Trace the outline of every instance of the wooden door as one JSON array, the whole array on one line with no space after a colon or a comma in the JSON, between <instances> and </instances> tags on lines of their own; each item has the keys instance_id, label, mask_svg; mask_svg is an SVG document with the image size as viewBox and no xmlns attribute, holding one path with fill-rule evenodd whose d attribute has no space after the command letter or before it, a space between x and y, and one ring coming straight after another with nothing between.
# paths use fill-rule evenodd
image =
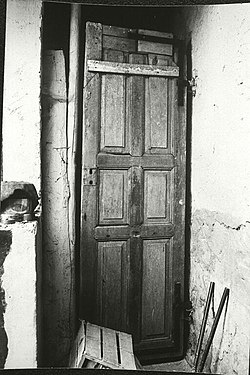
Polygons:
<instances>
[{"instance_id":1,"label":"wooden door","mask_svg":"<svg viewBox=\"0 0 250 375\"><path fill-rule=\"evenodd\" d=\"M177 86L179 69L175 62L171 34L142 30L132 30L88 23L86 30L84 96L83 155L81 246L81 317L90 321L107 327L132 333L137 355L143 362L159 360L181 355L182 347L183 320L179 305L183 298L184 262L185 155L185 127L178 107Z\"/></svg>"}]
</instances>

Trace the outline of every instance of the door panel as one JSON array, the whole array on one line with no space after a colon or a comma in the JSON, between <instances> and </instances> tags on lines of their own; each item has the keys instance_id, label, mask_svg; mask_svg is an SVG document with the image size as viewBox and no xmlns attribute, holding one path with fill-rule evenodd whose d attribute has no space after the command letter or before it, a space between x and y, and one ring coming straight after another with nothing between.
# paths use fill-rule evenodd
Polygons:
<instances>
[{"instance_id":1,"label":"door panel","mask_svg":"<svg viewBox=\"0 0 250 375\"><path fill-rule=\"evenodd\" d=\"M171 172L163 171L145 171L145 180L144 187L145 185L144 200L144 223L157 223L161 224L165 223L170 222L170 178L167 178Z\"/></svg>"},{"instance_id":2,"label":"door panel","mask_svg":"<svg viewBox=\"0 0 250 375\"><path fill-rule=\"evenodd\" d=\"M106 74L102 78L102 92L101 115L101 150L108 152L107 148L112 148L111 152L122 151L121 149L125 147L125 137L126 133L125 128L126 125L125 120L125 86L124 88L125 81L123 76L113 75ZM111 112L110 108L114 109Z\"/></svg>"},{"instance_id":3,"label":"door panel","mask_svg":"<svg viewBox=\"0 0 250 375\"><path fill-rule=\"evenodd\" d=\"M169 297L169 290L166 290L166 285L169 285L169 258L170 254L169 250L169 240L145 240L143 243L143 261L142 284L142 340L153 339L157 336L158 338L163 337L170 336L170 330L168 313ZM157 268L158 272L155 272L155 267Z\"/></svg>"},{"instance_id":4,"label":"door panel","mask_svg":"<svg viewBox=\"0 0 250 375\"><path fill-rule=\"evenodd\" d=\"M86 46L84 92L82 211L81 238L81 317L95 323L132 333L135 351L142 361L157 361L180 355L182 350L182 325L181 314L176 314L174 294L177 283L180 288L180 295L183 296L184 264L185 159L185 125L179 124L177 98L177 75L170 69L166 69L162 74L158 67L176 66L173 57L173 46L168 43L171 34L153 32L155 38L159 36L161 43L140 43L136 38L141 36L133 30L88 23L86 33ZM106 61L105 72L95 67L95 73L88 69L88 60L102 60ZM151 31L140 30L142 36L150 35ZM149 64L151 73L140 68ZM115 73L115 62L119 63L119 72ZM126 63L132 64L134 69L130 70ZM112 69L109 73L109 62L112 62Z\"/></svg>"},{"instance_id":5,"label":"door panel","mask_svg":"<svg viewBox=\"0 0 250 375\"><path fill-rule=\"evenodd\" d=\"M126 323L121 321L126 317L125 313L127 308L128 290L127 283L129 272L129 241L113 241L109 242L98 242L98 258L97 281L97 295L99 303L98 304L98 315L100 320L104 326L119 330L121 324L125 325Z\"/></svg>"},{"instance_id":6,"label":"door panel","mask_svg":"<svg viewBox=\"0 0 250 375\"><path fill-rule=\"evenodd\" d=\"M168 89L168 79L164 78L152 77L147 79L146 92L146 116L145 123L146 129L145 148L147 152L154 153L165 153L170 152L169 147L169 143L170 132L168 120L168 100L169 96Z\"/></svg>"},{"instance_id":7,"label":"door panel","mask_svg":"<svg viewBox=\"0 0 250 375\"><path fill-rule=\"evenodd\" d=\"M100 170L99 181L100 190L99 193L99 225L124 224L128 224L128 203L127 199L128 183L127 170Z\"/></svg>"}]
</instances>

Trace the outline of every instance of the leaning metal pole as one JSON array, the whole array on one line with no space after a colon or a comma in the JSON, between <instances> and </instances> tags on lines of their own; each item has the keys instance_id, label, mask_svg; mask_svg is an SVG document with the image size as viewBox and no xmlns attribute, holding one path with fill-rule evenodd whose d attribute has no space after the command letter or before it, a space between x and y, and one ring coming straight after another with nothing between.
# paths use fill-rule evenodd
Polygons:
<instances>
[{"instance_id":1,"label":"leaning metal pole","mask_svg":"<svg viewBox=\"0 0 250 375\"><path fill-rule=\"evenodd\" d=\"M206 302L205 308L203 316L202 323L199 336L198 342L195 355L195 371L197 371L200 355L202 345L205 331L207 321L210 307L212 298L214 294L214 290L215 284L214 282L210 282L210 284Z\"/></svg>"},{"instance_id":2,"label":"leaning metal pole","mask_svg":"<svg viewBox=\"0 0 250 375\"><path fill-rule=\"evenodd\" d=\"M202 356L200 363L198 367L198 372L202 372L204 367L205 362L215 334L217 326L219 322L220 317L225 303L228 299L229 297L229 289L227 288L225 288L219 305L214 321L212 325L211 331Z\"/></svg>"}]
</instances>

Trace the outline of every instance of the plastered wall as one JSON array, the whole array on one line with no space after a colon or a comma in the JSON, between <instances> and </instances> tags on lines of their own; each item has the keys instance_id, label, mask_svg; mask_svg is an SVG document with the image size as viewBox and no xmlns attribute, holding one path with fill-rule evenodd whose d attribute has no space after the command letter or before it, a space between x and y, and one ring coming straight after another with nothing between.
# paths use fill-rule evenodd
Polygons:
<instances>
[{"instance_id":1,"label":"plastered wall","mask_svg":"<svg viewBox=\"0 0 250 375\"><path fill-rule=\"evenodd\" d=\"M67 127L66 128L67 108L66 79L65 57L62 50L46 50L43 54L43 67L44 71L42 83L42 121L43 125L42 140L43 201L43 281L44 325L44 362L46 366L58 366L67 365L70 347L74 334L74 297L72 289L74 281L72 269L74 265L71 249L69 223L71 219L69 215L69 192Z\"/></svg>"},{"instance_id":2,"label":"plastered wall","mask_svg":"<svg viewBox=\"0 0 250 375\"><path fill-rule=\"evenodd\" d=\"M41 339L40 332L41 314L39 310L41 301L41 272L37 272L41 263L39 259L41 256L39 223L35 221L27 223L19 223L8 225L1 225L0 230L0 255L1 263L0 274L1 296L0 306L1 318L1 328L0 333L1 337L0 350L1 368L33 368L38 366L40 361Z\"/></svg>"},{"instance_id":3,"label":"plastered wall","mask_svg":"<svg viewBox=\"0 0 250 375\"><path fill-rule=\"evenodd\" d=\"M38 193L40 190L40 82L41 39L42 1L38 0L7 0L5 56L4 77L3 125L3 180L26 181L32 183L36 186Z\"/></svg>"},{"instance_id":4,"label":"plastered wall","mask_svg":"<svg viewBox=\"0 0 250 375\"><path fill-rule=\"evenodd\" d=\"M25 181L33 183L39 194L41 173L40 169L40 125L41 121L40 110L40 89L41 41L42 0L7 0L4 82L3 121L2 129L3 137L2 160L3 180ZM5 248L0 248L2 267L0 272L1 276L2 311L1 320L1 342L0 349L1 367L9 368L28 367L37 367L40 361L41 349L41 302L41 249L40 230L37 222L21 223L1 227L0 236ZM6 252L5 232L10 233L11 243L10 249Z\"/></svg>"},{"instance_id":5,"label":"plastered wall","mask_svg":"<svg viewBox=\"0 0 250 375\"><path fill-rule=\"evenodd\" d=\"M191 364L194 360L194 351L201 323L204 306L210 281L215 281L215 312L218 306L224 287L228 287L230 291L227 313L223 312L206 365L207 370L224 374L248 374L249 338L250 249L250 170L249 166L250 152L250 108L250 4L245 4L211 6L189 7L179 10L176 33L187 41L191 40L192 48L192 76L196 77L197 89L192 105L191 154L191 206L190 293L193 309L188 357ZM212 320L210 315L209 320L210 328Z\"/></svg>"}]
</instances>

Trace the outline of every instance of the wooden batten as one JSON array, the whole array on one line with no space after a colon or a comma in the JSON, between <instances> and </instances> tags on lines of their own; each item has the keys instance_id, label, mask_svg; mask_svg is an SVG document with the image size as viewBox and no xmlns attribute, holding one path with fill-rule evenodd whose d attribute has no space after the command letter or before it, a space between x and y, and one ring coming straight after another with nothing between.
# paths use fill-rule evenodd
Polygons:
<instances>
[{"instance_id":1,"label":"wooden batten","mask_svg":"<svg viewBox=\"0 0 250 375\"><path fill-rule=\"evenodd\" d=\"M172 33L168 33L160 31L151 30L139 29L138 31L138 35L142 35L156 37L160 38L173 39L173 35Z\"/></svg>"},{"instance_id":2,"label":"wooden batten","mask_svg":"<svg viewBox=\"0 0 250 375\"><path fill-rule=\"evenodd\" d=\"M116 74L139 75L147 76L170 77L179 77L179 68L175 66L157 67L150 65L133 64L125 63L121 63L102 61L92 60L88 60L87 65L88 71L91 72L109 73Z\"/></svg>"}]
</instances>

